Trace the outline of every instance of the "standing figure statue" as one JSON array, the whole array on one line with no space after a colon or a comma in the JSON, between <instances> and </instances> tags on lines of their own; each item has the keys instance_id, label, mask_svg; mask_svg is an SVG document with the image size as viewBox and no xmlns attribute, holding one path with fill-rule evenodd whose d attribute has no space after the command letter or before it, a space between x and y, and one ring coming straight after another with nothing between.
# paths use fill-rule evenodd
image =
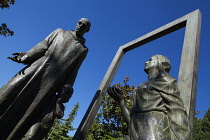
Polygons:
<instances>
[{"instance_id":1,"label":"standing figure statue","mask_svg":"<svg viewBox=\"0 0 210 140\"><path fill-rule=\"evenodd\" d=\"M171 67L169 59L162 55L153 55L145 64L144 70L148 75L148 81L140 84L135 92L131 97L131 110L126 105L120 89L114 86L108 88L108 93L119 105L122 111L122 114L128 125L129 135L127 139L134 140L189 140L189 127L188 116L184 107L183 102L180 97L180 93L175 79L168 73Z\"/></svg>"},{"instance_id":2,"label":"standing figure statue","mask_svg":"<svg viewBox=\"0 0 210 140\"><path fill-rule=\"evenodd\" d=\"M70 99L73 92L73 86L79 69L88 52L88 48L85 47L85 40L82 35L89 31L91 24L89 20L85 18L81 18L77 23L75 31L72 30L66 31L62 29L58 29L54 31L41 42L39 43L27 52L13 53L14 57L7 57L16 62L28 65L20 71L4 86L0 89L0 140L20 140L23 136L25 140L41 140L49 131L53 123L55 118L62 118L64 113L64 107L63 103L66 103Z\"/></svg>"}]
</instances>

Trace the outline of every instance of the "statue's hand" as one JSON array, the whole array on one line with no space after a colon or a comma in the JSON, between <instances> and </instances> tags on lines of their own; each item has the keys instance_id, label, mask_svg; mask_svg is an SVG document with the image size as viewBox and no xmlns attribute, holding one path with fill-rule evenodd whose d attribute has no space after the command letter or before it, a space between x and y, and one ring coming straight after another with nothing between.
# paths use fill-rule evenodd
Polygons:
<instances>
[{"instance_id":1,"label":"statue's hand","mask_svg":"<svg viewBox=\"0 0 210 140\"><path fill-rule=\"evenodd\" d=\"M7 57L7 58L12 60L13 61L17 62L18 63L25 63L25 61L26 61L28 56L27 55L25 52L18 52L11 54L15 56L13 57Z\"/></svg>"},{"instance_id":2,"label":"statue's hand","mask_svg":"<svg viewBox=\"0 0 210 140\"><path fill-rule=\"evenodd\" d=\"M65 108L63 104L64 103L56 103L56 107L54 113L55 116L59 119L60 119L64 116L64 112Z\"/></svg>"},{"instance_id":3,"label":"statue's hand","mask_svg":"<svg viewBox=\"0 0 210 140\"><path fill-rule=\"evenodd\" d=\"M110 96L117 102L121 102L119 101L124 100L124 97L122 95L122 90L119 88L115 86L111 86L113 87L108 87L108 90L107 91Z\"/></svg>"}]
</instances>

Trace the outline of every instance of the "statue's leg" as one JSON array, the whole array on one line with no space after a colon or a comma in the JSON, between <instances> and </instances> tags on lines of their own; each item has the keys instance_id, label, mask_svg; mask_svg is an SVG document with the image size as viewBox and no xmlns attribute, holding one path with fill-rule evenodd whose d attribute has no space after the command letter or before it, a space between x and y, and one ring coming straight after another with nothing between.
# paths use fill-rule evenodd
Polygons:
<instances>
[{"instance_id":1,"label":"statue's leg","mask_svg":"<svg viewBox=\"0 0 210 140\"><path fill-rule=\"evenodd\" d=\"M23 140L37 140L40 138L38 138L41 133L41 124L42 123L38 122L34 124L28 131L25 136Z\"/></svg>"},{"instance_id":2,"label":"statue's leg","mask_svg":"<svg viewBox=\"0 0 210 140\"><path fill-rule=\"evenodd\" d=\"M45 137L50 130L53 124L56 117L53 112L46 114L42 120L41 123L42 132L41 137L44 138L44 135Z\"/></svg>"},{"instance_id":3,"label":"statue's leg","mask_svg":"<svg viewBox=\"0 0 210 140\"><path fill-rule=\"evenodd\" d=\"M53 112L46 114L41 121L42 122L38 122L33 125L28 131L25 136L23 140L41 140L46 136L53 124L55 119L55 114L54 116Z\"/></svg>"}]
</instances>

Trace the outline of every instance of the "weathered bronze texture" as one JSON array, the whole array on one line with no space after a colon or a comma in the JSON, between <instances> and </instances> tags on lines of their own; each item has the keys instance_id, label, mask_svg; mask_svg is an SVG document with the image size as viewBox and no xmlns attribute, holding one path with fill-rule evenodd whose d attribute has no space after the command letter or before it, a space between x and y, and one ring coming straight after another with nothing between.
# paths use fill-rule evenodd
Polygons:
<instances>
[{"instance_id":1,"label":"weathered bronze texture","mask_svg":"<svg viewBox=\"0 0 210 140\"><path fill-rule=\"evenodd\" d=\"M153 55L145 64L145 71L148 75L148 81L140 84L135 92L131 97L131 108L127 107L123 98L121 89L115 86L108 88L108 93L119 105L122 111L122 114L128 125L129 139L132 140L184 140L188 140L189 138L190 127L189 126L188 116L182 100L180 97L180 92L177 85L176 80L168 73L170 70L170 61L165 56L159 55Z\"/></svg>"},{"instance_id":2,"label":"weathered bronze texture","mask_svg":"<svg viewBox=\"0 0 210 140\"><path fill-rule=\"evenodd\" d=\"M198 71L198 63L200 43L201 18L201 13L199 9L198 9L163 26L140 37L119 47L119 48L108 69L101 83L96 92L94 97L87 110L85 115L82 120L74 136L73 140L84 140L89 129L92 123L105 96L107 89L111 83L123 58L126 53L129 53L129 51L141 46L152 41L162 37L175 31L185 27L185 34L182 54L179 73L178 83L180 92L181 92L181 97L186 108L187 113L189 116L190 125L191 133L190 140L192 139L192 135L193 130L196 100L197 77Z\"/></svg>"},{"instance_id":3,"label":"weathered bronze texture","mask_svg":"<svg viewBox=\"0 0 210 140\"><path fill-rule=\"evenodd\" d=\"M16 140L20 139L25 135L25 140L33 139L40 140L46 135L53 123L55 118L61 118L64 113L64 107L63 103L66 103L70 99L73 92L73 85L80 67L88 52L88 49L85 45L85 40L82 35L89 31L91 25L88 19L82 17L78 22L74 31L72 30L66 31L60 28L54 31L42 41L25 53L24 52L14 53L12 57L7 57L16 62L26 64L27 66L17 73L0 91L0 140Z\"/></svg>"}]
</instances>

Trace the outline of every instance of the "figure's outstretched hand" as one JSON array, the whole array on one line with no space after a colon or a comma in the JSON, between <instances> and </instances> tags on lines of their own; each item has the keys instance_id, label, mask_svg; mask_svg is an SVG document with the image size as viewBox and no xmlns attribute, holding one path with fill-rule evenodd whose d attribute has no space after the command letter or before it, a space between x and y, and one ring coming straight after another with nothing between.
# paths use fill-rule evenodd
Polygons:
<instances>
[{"instance_id":1,"label":"figure's outstretched hand","mask_svg":"<svg viewBox=\"0 0 210 140\"><path fill-rule=\"evenodd\" d=\"M108 90L107 91L110 96L117 102L121 102L119 101L124 100L124 97L122 95L122 91L119 87L113 86L112 87L108 87Z\"/></svg>"},{"instance_id":2,"label":"figure's outstretched hand","mask_svg":"<svg viewBox=\"0 0 210 140\"><path fill-rule=\"evenodd\" d=\"M11 57L7 57L7 58L12 60L13 61L17 62L18 63L24 63L24 59L25 60L27 56L26 53L22 52L15 52L17 53L13 53L11 54L15 56Z\"/></svg>"}]
</instances>

